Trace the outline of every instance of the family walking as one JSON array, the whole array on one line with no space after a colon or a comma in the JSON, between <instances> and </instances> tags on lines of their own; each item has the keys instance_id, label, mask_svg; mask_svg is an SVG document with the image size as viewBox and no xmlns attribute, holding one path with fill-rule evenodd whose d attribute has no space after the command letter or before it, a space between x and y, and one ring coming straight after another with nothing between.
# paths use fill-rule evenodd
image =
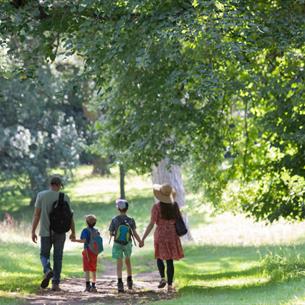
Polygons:
<instances>
[{"instance_id":1,"label":"family walking","mask_svg":"<svg viewBox=\"0 0 305 305\"><path fill-rule=\"evenodd\" d=\"M97 220L95 215L86 215L86 227L81 231L80 239L76 239L74 220L69 197L60 191L63 186L61 177L55 176L50 179L49 189L38 193L35 204L32 226L32 240L37 244L36 230L40 222L40 258L44 275L40 288L47 288L52 279L52 291L60 291L60 276L62 267L63 251L67 231L71 230L70 241L83 243L82 256L86 282L85 292L97 292L96 282L97 256L103 249L102 239L98 231L95 227ZM183 251L176 226L181 216L178 205L175 200L176 194L175 189L169 184L153 185L153 193L157 200L151 210L151 218L142 238L137 233L135 220L127 215L129 205L127 200L121 199L116 200L116 207L119 214L111 220L109 228L110 239L113 237L112 258L116 260L117 270L117 289L119 293L124 292L124 283L122 277L123 262L125 262L127 274L127 289L133 289L132 268L131 262L132 246L137 241L140 247L144 246L145 240L156 224L154 235L154 250L157 267L161 277L157 288L167 287L168 292L173 292L174 260L178 260L184 257ZM53 268L51 268L50 255L53 246Z\"/></svg>"}]
</instances>

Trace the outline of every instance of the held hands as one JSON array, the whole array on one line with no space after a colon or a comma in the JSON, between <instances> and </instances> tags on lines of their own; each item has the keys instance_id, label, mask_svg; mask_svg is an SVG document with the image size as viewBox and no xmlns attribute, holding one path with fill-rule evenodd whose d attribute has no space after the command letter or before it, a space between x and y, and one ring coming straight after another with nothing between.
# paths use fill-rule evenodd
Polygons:
<instances>
[{"instance_id":1,"label":"held hands","mask_svg":"<svg viewBox=\"0 0 305 305\"><path fill-rule=\"evenodd\" d=\"M142 240L144 239L140 240L139 245L139 246L141 249L144 245L144 240Z\"/></svg>"},{"instance_id":2,"label":"held hands","mask_svg":"<svg viewBox=\"0 0 305 305\"><path fill-rule=\"evenodd\" d=\"M76 240L75 233L71 233L70 237L68 238L73 242L77 241Z\"/></svg>"}]
</instances>

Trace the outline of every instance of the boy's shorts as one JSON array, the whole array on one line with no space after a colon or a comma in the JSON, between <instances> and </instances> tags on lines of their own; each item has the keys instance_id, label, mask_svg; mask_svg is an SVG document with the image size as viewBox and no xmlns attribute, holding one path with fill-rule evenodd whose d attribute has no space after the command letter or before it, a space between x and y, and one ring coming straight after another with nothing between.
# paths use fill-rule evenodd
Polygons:
<instances>
[{"instance_id":1,"label":"boy's shorts","mask_svg":"<svg viewBox=\"0 0 305 305\"><path fill-rule=\"evenodd\" d=\"M122 259L125 257L130 257L132 252L132 242L127 243L129 244L123 245L115 242L113 243L112 254L112 258L117 259Z\"/></svg>"},{"instance_id":2,"label":"boy's shorts","mask_svg":"<svg viewBox=\"0 0 305 305\"><path fill-rule=\"evenodd\" d=\"M85 271L96 272L97 262L97 256L88 249L84 249L82 253L83 259L83 271Z\"/></svg>"}]
</instances>

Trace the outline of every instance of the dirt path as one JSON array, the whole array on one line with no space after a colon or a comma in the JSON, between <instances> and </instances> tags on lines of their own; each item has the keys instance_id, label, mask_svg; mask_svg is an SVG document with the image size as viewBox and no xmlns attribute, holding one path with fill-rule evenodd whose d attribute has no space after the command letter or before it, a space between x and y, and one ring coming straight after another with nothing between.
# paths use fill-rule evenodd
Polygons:
<instances>
[{"instance_id":1,"label":"dirt path","mask_svg":"<svg viewBox=\"0 0 305 305\"><path fill-rule=\"evenodd\" d=\"M21 305L59 305L63 304L68 305L96 304L101 305L134 305L143 304L163 299L169 299L174 297L173 293L170 295L166 293L166 290L161 290L156 287L159 280L157 272L137 274L134 278L134 288L133 290L118 294L116 287L115 266L107 262L105 267L105 271L98 278L96 287L97 285L98 293L92 293L84 292L85 280L78 278L65 279L61 284L62 291L58 292L53 292L49 289L38 291L37 294L26 297Z\"/></svg>"}]
</instances>

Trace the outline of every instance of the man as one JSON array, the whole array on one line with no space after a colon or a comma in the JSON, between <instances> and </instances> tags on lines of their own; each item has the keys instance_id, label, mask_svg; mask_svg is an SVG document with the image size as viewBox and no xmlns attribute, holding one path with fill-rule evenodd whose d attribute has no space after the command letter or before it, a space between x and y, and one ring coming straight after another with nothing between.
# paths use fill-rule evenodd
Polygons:
<instances>
[{"instance_id":1,"label":"man","mask_svg":"<svg viewBox=\"0 0 305 305\"><path fill-rule=\"evenodd\" d=\"M53 207L53 203L59 199L59 192L63 186L62 179L58 176L53 176L50 180L49 189L38 193L36 199L32 225L32 242L37 243L36 229L40 221L40 230L39 234L41 238L40 258L43 267L44 277L41 283L41 288L47 288L51 279L52 279L52 291L60 291L60 287L59 287L64 245L66 237L66 233L60 233L50 232L50 219L49 215ZM70 240L75 239L75 226L72 216ZM53 271L50 264L50 252L53 245ZM64 200L70 203L69 197L65 193Z\"/></svg>"}]
</instances>

